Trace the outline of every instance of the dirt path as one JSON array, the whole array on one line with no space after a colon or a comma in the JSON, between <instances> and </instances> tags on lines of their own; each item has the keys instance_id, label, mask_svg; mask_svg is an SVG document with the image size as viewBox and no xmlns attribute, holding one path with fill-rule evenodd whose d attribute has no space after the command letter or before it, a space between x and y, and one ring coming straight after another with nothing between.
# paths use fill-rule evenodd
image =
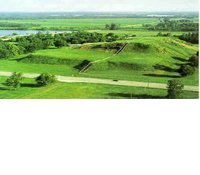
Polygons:
<instances>
[{"instance_id":1,"label":"dirt path","mask_svg":"<svg viewBox=\"0 0 200 175\"><path fill-rule=\"evenodd\" d=\"M179 42L174 40L174 42L179 44L187 48L197 51L199 50L199 48L195 46L186 45L186 44Z\"/></svg>"},{"instance_id":2,"label":"dirt path","mask_svg":"<svg viewBox=\"0 0 200 175\"><path fill-rule=\"evenodd\" d=\"M57 75L57 77L58 81L63 82L81 82L88 83L105 84L117 85L128 86L142 87L157 88L162 89L166 89L167 84L156 83L138 82L130 81L118 80L120 81L115 81L107 79L103 79L89 78L77 77L73 77L61 76ZM199 87L197 86L184 86L184 90L191 91L199 91ZM32 78L34 78L40 75L38 74L31 74L25 73L24 72L23 77ZM9 76L13 73L9 72L0 72L0 75L5 76Z\"/></svg>"}]
</instances>

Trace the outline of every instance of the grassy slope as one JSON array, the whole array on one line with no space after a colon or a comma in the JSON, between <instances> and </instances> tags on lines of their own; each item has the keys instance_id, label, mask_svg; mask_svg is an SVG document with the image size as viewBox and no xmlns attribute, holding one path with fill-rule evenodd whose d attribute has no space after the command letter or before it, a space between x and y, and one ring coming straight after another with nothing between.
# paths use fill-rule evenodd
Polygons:
<instances>
[{"instance_id":1,"label":"grassy slope","mask_svg":"<svg viewBox=\"0 0 200 175\"><path fill-rule=\"evenodd\" d=\"M79 70L74 68L75 65L70 66L68 65L55 65L39 64L35 64L18 62L16 60L27 56L28 55L21 55L21 56L14 58L6 60L0 60L0 71L5 71L12 72L14 71L26 73L40 73L47 72L58 75L62 75L69 76L78 74ZM41 50L34 53L32 54L36 55L47 56L59 58L63 59L67 58L68 59L74 59L82 61L85 60L93 61L95 60L102 59L109 56L113 55L113 53L109 52L94 51L88 50L82 50L65 47L64 48L58 49L53 49Z\"/></svg>"},{"instance_id":2,"label":"grassy slope","mask_svg":"<svg viewBox=\"0 0 200 175\"><path fill-rule=\"evenodd\" d=\"M75 76L86 76L99 78L103 78L127 80L146 82L151 82L166 83L170 79L181 79L185 85L198 85L198 70L194 75L182 78L176 78L180 75L172 70L178 69L181 66L175 64L185 64L187 59L192 55L196 53L196 51L185 47L179 44L171 43L170 39L160 37L146 38L137 37L132 40L133 43L151 44L153 48L150 48L149 52L139 52L134 50L130 43L131 48L128 46L121 54L108 60L117 63L123 62L128 63L136 63L145 64L151 67L151 70L134 70L118 68L110 69L98 70L93 70L91 68L85 73L89 73L91 75L82 75L78 74L79 70L74 68L75 65L54 65L36 64L17 62L16 59L27 56L23 55L13 59L5 60L0 60L0 71L7 71L12 72L14 71L26 73L40 73L47 72L58 75L72 76L72 74ZM84 50L69 48L63 48L59 49L53 49L37 51L34 55L41 55L53 57L57 57L62 59L67 58L84 60L86 59L92 61L99 59L102 59L113 54L114 53L109 52L93 50ZM152 66L156 64L163 65L170 69L168 70L153 69L152 70ZM154 47L161 49L161 52L158 52ZM163 53L162 48L166 49L164 55ZM92 67L98 66L99 62ZM172 58L172 56L176 57L178 58Z\"/></svg>"},{"instance_id":3,"label":"grassy slope","mask_svg":"<svg viewBox=\"0 0 200 175\"><path fill-rule=\"evenodd\" d=\"M194 75L186 77L179 78L179 74L177 71L182 64L186 64L188 58L196 53L196 51L173 42L173 39L168 38L158 37L144 38L141 40L136 37L132 42L128 44L127 48L121 53L117 56L103 62L95 64L86 72L90 74L90 77L106 78L110 78L114 79L114 78L137 81L143 81L147 82L148 81L152 82L167 83L168 80L173 78L177 79L181 79L186 85L198 85L198 70ZM130 69L126 69L126 66L122 67L120 63L131 64L138 64L142 67L134 70L129 68ZM143 50L134 47L134 43L150 44L150 48ZM116 65L113 67L106 67L109 62L112 62L112 65ZM156 70L153 66L157 65L159 66ZM164 66L163 68L159 68L162 66Z\"/></svg>"},{"instance_id":4,"label":"grassy slope","mask_svg":"<svg viewBox=\"0 0 200 175\"><path fill-rule=\"evenodd\" d=\"M8 87L3 84L7 78L7 77L0 76L0 99L108 99L112 98L117 99L132 99L130 98L136 99L140 98L149 99L155 99L164 98L167 94L167 90L157 89L149 89L134 87L119 86L111 85L96 84L82 83L57 83L44 87L37 87L34 79L25 78L23 81L22 87L15 91L12 87ZM192 92L184 91L184 98L190 98L194 99L198 98L198 92Z\"/></svg>"},{"instance_id":5,"label":"grassy slope","mask_svg":"<svg viewBox=\"0 0 200 175\"><path fill-rule=\"evenodd\" d=\"M34 55L41 55L45 56L61 58L66 59L86 60L90 61L94 61L100 59L102 59L108 57L112 55L112 53L108 52L104 52L92 50L84 50L76 49L72 47L71 48L67 47L64 47L60 49L50 49L37 51Z\"/></svg>"}]
</instances>

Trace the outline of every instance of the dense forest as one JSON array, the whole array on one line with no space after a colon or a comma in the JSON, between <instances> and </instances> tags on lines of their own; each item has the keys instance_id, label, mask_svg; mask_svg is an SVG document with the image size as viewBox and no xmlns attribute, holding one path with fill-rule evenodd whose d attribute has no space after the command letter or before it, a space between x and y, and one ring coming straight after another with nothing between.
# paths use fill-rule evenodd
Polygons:
<instances>
[{"instance_id":1,"label":"dense forest","mask_svg":"<svg viewBox=\"0 0 200 175\"><path fill-rule=\"evenodd\" d=\"M61 47L66 46L69 44L81 44L85 43L104 42L110 42L118 40L118 36L113 34L114 33L110 33L104 36L103 34L97 33L93 33L83 32L79 31L79 32L68 33L56 34L53 36L49 33L48 32L45 34L39 31L36 35L32 34L28 36L18 37L15 39L10 40L17 43L15 44L11 44L0 40L0 58L6 58L18 56L18 55L26 53L31 53L37 50L43 49L47 49L51 46Z\"/></svg>"},{"instance_id":2,"label":"dense forest","mask_svg":"<svg viewBox=\"0 0 200 175\"><path fill-rule=\"evenodd\" d=\"M195 23L191 20L171 20L168 18L163 18L165 19L159 21L161 22L155 26L154 26L150 24L143 24L143 27L145 27L149 30L162 30L179 31L198 31L199 29L199 23Z\"/></svg>"}]
</instances>

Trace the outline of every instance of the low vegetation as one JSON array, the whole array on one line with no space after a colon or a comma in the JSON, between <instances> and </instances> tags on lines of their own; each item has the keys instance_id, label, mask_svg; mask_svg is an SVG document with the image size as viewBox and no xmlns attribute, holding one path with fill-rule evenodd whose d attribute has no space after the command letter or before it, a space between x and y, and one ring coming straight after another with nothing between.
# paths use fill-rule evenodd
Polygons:
<instances>
[{"instance_id":1,"label":"low vegetation","mask_svg":"<svg viewBox=\"0 0 200 175\"><path fill-rule=\"evenodd\" d=\"M48 73L43 73L34 80L36 81L38 86L43 86L51 84L56 82L57 80L57 79L55 75L52 75Z\"/></svg>"},{"instance_id":2,"label":"low vegetation","mask_svg":"<svg viewBox=\"0 0 200 175\"><path fill-rule=\"evenodd\" d=\"M182 99L183 97L183 90L184 86L181 81L177 80L169 80L167 86L167 90L168 88L167 93L168 91L167 98L170 99Z\"/></svg>"},{"instance_id":3,"label":"low vegetation","mask_svg":"<svg viewBox=\"0 0 200 175\"><path fill-rule=\"evenodd\" d=\"M23 77L22 79L22 73L13 72L11 76L7 79L5 84L8 86L12 86L16 89L15 90L21 86L22 81Z\"/></svg>"}]
</instances>

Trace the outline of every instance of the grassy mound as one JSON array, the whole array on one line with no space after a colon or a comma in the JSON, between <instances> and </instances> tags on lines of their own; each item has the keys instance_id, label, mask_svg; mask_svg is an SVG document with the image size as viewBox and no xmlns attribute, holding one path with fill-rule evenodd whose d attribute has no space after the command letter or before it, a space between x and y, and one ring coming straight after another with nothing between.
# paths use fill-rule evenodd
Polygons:
<instances>
[{"instance_id":1,"label":"grassy mound","mask_svg":"<svg viewBox=\"0 0 200 175\"><path fill-rule=\"evenodd\" d=\"M85 44L79 47L77 47L78 49L85 50L94 50L107 52L111 52L115 53L116 52L122 47L124 43L120 42L114 42L112 43L95 44Z\"/></svg>"},{"instance_id":2,"label":"grassy mound","mask_svg":"<svg viewBox=\"0 0 200 175\"><path fill-rule=\"evenodd\" d=\"M185 64L190 56L196 53L196 51L189 48L183 47L182 45L178 44L171 38L155 37L151 37L153 38L146 38L130 42L122 52L116 56L104 61L105 62L97 62L99 63L93 65L89 70L89 71L100 70L127 70L146 71L150 71L157 70L154 65L163 65L174 70L178 69L179 68L181 64Z\"/></svg>"}]
</instances>

